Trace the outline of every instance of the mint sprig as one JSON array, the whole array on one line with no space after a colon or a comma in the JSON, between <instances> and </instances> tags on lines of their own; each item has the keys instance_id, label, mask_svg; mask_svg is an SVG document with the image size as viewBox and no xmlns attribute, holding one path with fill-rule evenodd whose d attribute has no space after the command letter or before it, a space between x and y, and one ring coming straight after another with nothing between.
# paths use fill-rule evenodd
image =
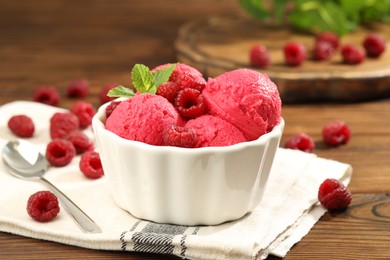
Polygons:
<instances>
[{"instance_id":1,"label":"mint sprig","mask_svg":"<svg viewBox=\"0 0 390 260\"><path fill-rule=\"evenodd\" d=\"M158 70L152 72L148 67L142 64L135 64L131 72L132 82L134 87L138 92L143 93L147 93L156 94L158 86L168 81L175 68L177 64L174 64L170 64ZM107 95L110 97L127 97L125 98L131 97L135 95L134 91L121 85L119 85L109 91Z\"/></svg>"}]
</instances>

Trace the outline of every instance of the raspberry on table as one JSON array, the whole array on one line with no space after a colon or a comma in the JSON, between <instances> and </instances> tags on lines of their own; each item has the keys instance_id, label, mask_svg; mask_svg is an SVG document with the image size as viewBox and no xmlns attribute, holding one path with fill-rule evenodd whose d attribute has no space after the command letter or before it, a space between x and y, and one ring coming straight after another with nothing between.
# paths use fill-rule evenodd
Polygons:
<instances>
[{"instance_id":1,"label":"raspberry on table","mask_svg":"<svg viewBox=\"0 0 390 260\"><path fill-rule=\"evenodd\" d=\"M333 46L328 42L324 41L318 41L317 43L316 41L313 51L313 55L314 59L319 60L326 60L328 59L334 54L335 50Z\"/></svg>"},{"instance_id":2,"label":"raspberry on table","mask_svg":"<svg viewBox=\"0 0 390 260\"><path fill-rule=\"evenodd\" d=\"M174 104L179 113L182 117L189 118L195 118L205 113L207 109L204 97L203 96L200 91L197 90L192 88L188 88L180 91L179 92L177 96Z\"/></svg>"},{"instance_id":3,"label":"raspberry on table","mask_svg":"<svg viewBox=\"0 0 390 260\"><path fill-rule=\"evenodd\" d=\"M165 98L170 102L173 104L176 98L178 93L181 89L179 85L177 83L168 81L162 84L157 88L156 95L159 95Z\"/></svg>"},{"instance_id":4,"label":"raspberry on table","mask_svg":"<svg viewBox=\"0 0 390 260\"><path fill-rule=\"evenodd\" d=\"M265 68L269 66L271 61L271 59L269 53L267 49L264 45L258 44L256 44L251 47L249 55L250 61L251 66L259 68Z\"/></svg>"},{"instance_id":5,"label":"raspberry on table","mask_svg":"<svg viewBox=\"0 0 390 260\"><path fill-rule=\"evenodd\" d=\"M339 43L340 41L339 36L332 32L321 32L316 38L316 42L328 42L333 48L335 50L339 47Z\"/></svg>"},{"instance_id":6,"label":"raspberry on table","mask_svg":"<svg viewBox=\"0 0 390 260\"><path fill-rule=\"evenodd\" d=\"M100 102L102 104L109 102L115 99L115 97L111 97L107 96L108 92L112 89L118 86L120 84L114 83L112 83L106 86L101 90L99 94Z\"/></svg>"},{"instance_id":7,"label":"raspberry on table","mask_svg":"<svg viewBox=\"0 0 390 260\"><path fill-rule=\"evenodd\" d=\"M50 221L56 217L60 211L58 200L55 194L49 191L40 191L31 195L28 200L27 205L27 213L35 220L41 222L46 222Z\"/></svg>"},{"instance_id":8,"label":"raspberry on table","mask_svg":"<svg viewBox=\"0 0 390 260\"><path fill-rule=\"evenodd\" d=\"M291 66L298 66L300 65L306 60L307 56L306 50L305 46L301 43L297 42L289 42L285 44L284 49L284 56L287 64Z\"/></svg>"},{"instance_id":9,"label":"raspberry on table","mask_svg":"<svg viewBox=\"0 0 390 260\"><path fill-rule=\"evenodd\" d=\"M77 116L70 112L56 112L50 119L50 137L53 139L58 138L62 138L66 136L71 132L79 129L80 128L80 124L79 120Z\"/></svg>"},{"instance_id":10,"label":"raspberry on table","mask_svg":"<svg viewBox=\"0 0 390 260\"><path fill-rule=\"evenodd\" d=\"M81 129L84 129L91 125L92 119L96 112L96 110L92 104L92 103L85 101L78 101L74 103L70 109L71 113L72 113L78 117Z\"/></svg>"},{"instance_id":11,"label":"raspberry on table","mask_svg":"<svg viewBox=\"0 0 390 260\"><path fill-rule=\"evenodd\" d=\"M343 62L346 64L354 65L362 63L365 59L365 54L362 49L355 45L349 44L345 44L341 49L341 53Z\"/></svg>"},{"instance_id":12,"label":"raspberry on table","mask_svg":"<svg viewBox=\"0 0 390 260\"><path fill-rule=\"evenodd\" d=\"M64 139L54 139L50 142L49 142L46 148L46 157L49 163L53 166L60 167L68 165L76 155L76 150L72 142Z\"/></svg>"},{"instance_id":13,"label":"raspberry on table","mask_svg":"<svg viewBox=\"0 0 390 260\"><path fill-rule=\"evenodd\" d=\"M103 176L104 172L102 166L99 153L98 153L94 151L87 151L81 155L81 158L79 164L80 171L87 177L91 179L97 179Z\"/></svg>"},{"instance_id":14,"label":"raspberry on table","mask_svg":"<svg viewBox=\"0 0 390 260\"><path fill-rule=\"evenodd\" d=\"M57 106L61 100L60 95L58 91L55 87L51 86L42 86L35 90L34 94L33 95L33 99L35 102L39 102L45 104L53 106Z\"/></svg>"},{"instance_id":15,"label":"raspberry on table","mask_svg":"<svg viewBox=\"0 0 390 260\"><path fill-rule=\"evenodd\" d=\"M109 105L107 106L105 110L106 118L107 118L111 115L114 110L121 102L122 101L111 101Z\"/></svg>"},{"instance_id":16,"label":"raspberry on table","mask_svg":"<svg viewBox=\"0 0 390 260\"><path fill-rule=\"evenodd\" d=\"M194 148L197 142L197 136L195 131L194 128L190 127L184 127L172 125L167 127L163 130L163 141L164 145L169 146L174 146L186 148Z\"/></svg>"},{"instance_id":17,"label":"raspberry on table","mask_svg":"<svg viewBox=\"0 0 390 260\"><path fill-rule=\"evenodd\" d=\"M30 117L26 115L21 114L19 115L15 115L11 117L8 121L8 127L11 131L14 134L19 137L26 138L32 137L34 133L35 129L35 126L33 121Z\"/></svg>"},{"instance_id":18,"label":"raspberry on table","mask_svg":"<svg viewBox=\"0 0 390 260\"><path fill-rule=\"evenodd\" d=\"M93 144L87 135L80 131L73 131L63 138L66 140L71 141L74 146L76 150L76 154L81 154L87 151L92 149L93 145Z\"/></svg>"},{"instance_id":19,"label":"raspberry on table","mask_svg":"<svg viewBox=\"0 0 390 260\"><path fill-rule=\"evenodd\" d=\"M82 78L76 78L69 83L67 87L67 97L74 98L76 98L81 97L79 98L85 97L88 95L89 91L89 87L90 87L89 83L86 79Z\"/></svg>"},{"instance_id":20,"label":"raspberry on table","mask_svg":"<svg viewBox=\"0 0 390 260\"><path fill-rule=\"evenodd\" d=\"M320 186L318 192L318 198L320 202L326 209L335 211L339 211L343 210L348 207L352 200L352 196L350 191L338 180L329 178L324 181Z\"/></svg>"},{"instance_id":21,"label":"raspberry on table","mask_svg":"<svg viewBox=\"0 0 390 260\"><path fill-rule=\"evenodd\" d=\"M305 133L299 133L297 134L292 136L287 139L284 146L286 148L299 150L310 153L314 151L315 145L315 144L313 140L310 136Z\"/></svg>"},{"instance_id":22,"label":"raspberry on table","mask_svg":"<svg viewBox=\"0 0 390 260\"><path fill-rule=\"evenodd\" d=\"M369 57L374 58L378 58L384 52L386 48L386 44L385 40L381 35L373 33L372 33L367 36L366 37L363 42L363 47L365 48L366 54Z\"/></svg>"},{"instance_id":23,"label":"raspberry on table","mask_svg":"<svg viewBox=\"0 0 390 260\"><path fill-rule=\"evenodd\" d=\"M351 132L350 128L349 127L344 121L337 120L328 123L323 127L322 134L324 142L329 145L334 146L345 144L350 140Z\"/></svg>"}]
</instances>

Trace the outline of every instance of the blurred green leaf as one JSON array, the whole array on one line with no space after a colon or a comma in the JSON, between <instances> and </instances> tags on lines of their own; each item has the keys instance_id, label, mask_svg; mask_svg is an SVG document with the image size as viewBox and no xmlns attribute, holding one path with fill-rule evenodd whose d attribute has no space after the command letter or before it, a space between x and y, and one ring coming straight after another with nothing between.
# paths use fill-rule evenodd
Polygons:
<instances>
[{"instance_id":1,"label":"blurred green leaf","mask_svg":"<svg viewBox=\"0 0 390 260\"><path fill-rule=\"evenodd\" d=\"M264 19L268 18L270 12L269 11L263 4L261 0L239 0L239 2L242 8L249 14L253 17L262 20L266 20Z\"/></svg>"}]
</instances>

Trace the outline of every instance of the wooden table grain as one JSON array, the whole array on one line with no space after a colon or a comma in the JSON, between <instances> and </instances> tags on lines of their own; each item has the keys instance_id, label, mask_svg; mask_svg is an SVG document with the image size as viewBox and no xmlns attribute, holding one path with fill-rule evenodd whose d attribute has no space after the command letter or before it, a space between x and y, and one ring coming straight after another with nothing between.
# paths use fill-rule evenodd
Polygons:
<instances>
[{"instance_id":1,"label":"wooden table grain","mask_svg":"<svg viewBox=\"0 0 390 260\"><path fill-rule=\"evenodd\" d=\"M178 28L187 21L216 14L229 14L241 11L235 0L200 0L196 1L182 0L161 1L89 0L70 1L58 0L12 1L0 0L0 105L16 100L31 100L33 91L39 86L52 85L58 88L63 98L59 106L68 108L74 101L65 97L66 85L74 77L86 77L92 85L91 92L86 99L99 106L99 92L106 85L113 82L130 85L130 68L136 63L142 63L152 67L164 63L177 61L173 47ZM316 153L320 156L349 163L353 166L353 177L349 187L353 194L352 204L345 212L337 214L326 213L303 240L293 247L284 259L390 259L390 100L388 96L381 99L364 102L340 104L331 103L309 104L287 104L283 106L283 116L287 122L282 142L289 136L298 132L306 132L316 140ZM0 232L0 259L73 259L78 258L111 259L177 259L173 256L92 250L18 236ZM345 120L352 128L352 139L347 145L336 148L326 147L321 140L321 129L324 124L335 119Z\"/></svg>"}]
</instances>

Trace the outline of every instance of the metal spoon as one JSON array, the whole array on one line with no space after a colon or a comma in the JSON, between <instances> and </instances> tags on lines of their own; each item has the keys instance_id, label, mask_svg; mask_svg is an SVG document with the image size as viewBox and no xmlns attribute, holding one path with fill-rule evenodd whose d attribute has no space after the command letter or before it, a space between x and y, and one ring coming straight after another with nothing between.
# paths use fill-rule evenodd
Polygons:
<instances>
[{"instance_id":1,"label":"metal spoon","mask_svg":"<svg viewBox=\"0 0 390 260\"><path fill-rule=\"evenodd\" d=\"M9 141L2 150L2 158L5 166L10 173L18 178L32 180L39 180L49 187L62 203L64 207L73 219L84 232L89 233L100 233L101 230L97 224L88 216L73 202L62 192L42 176L47 171L48 163L46 159L39 151L35 145L24 140L18 140L14 141Z\"/></svg>"}]
</instances>

